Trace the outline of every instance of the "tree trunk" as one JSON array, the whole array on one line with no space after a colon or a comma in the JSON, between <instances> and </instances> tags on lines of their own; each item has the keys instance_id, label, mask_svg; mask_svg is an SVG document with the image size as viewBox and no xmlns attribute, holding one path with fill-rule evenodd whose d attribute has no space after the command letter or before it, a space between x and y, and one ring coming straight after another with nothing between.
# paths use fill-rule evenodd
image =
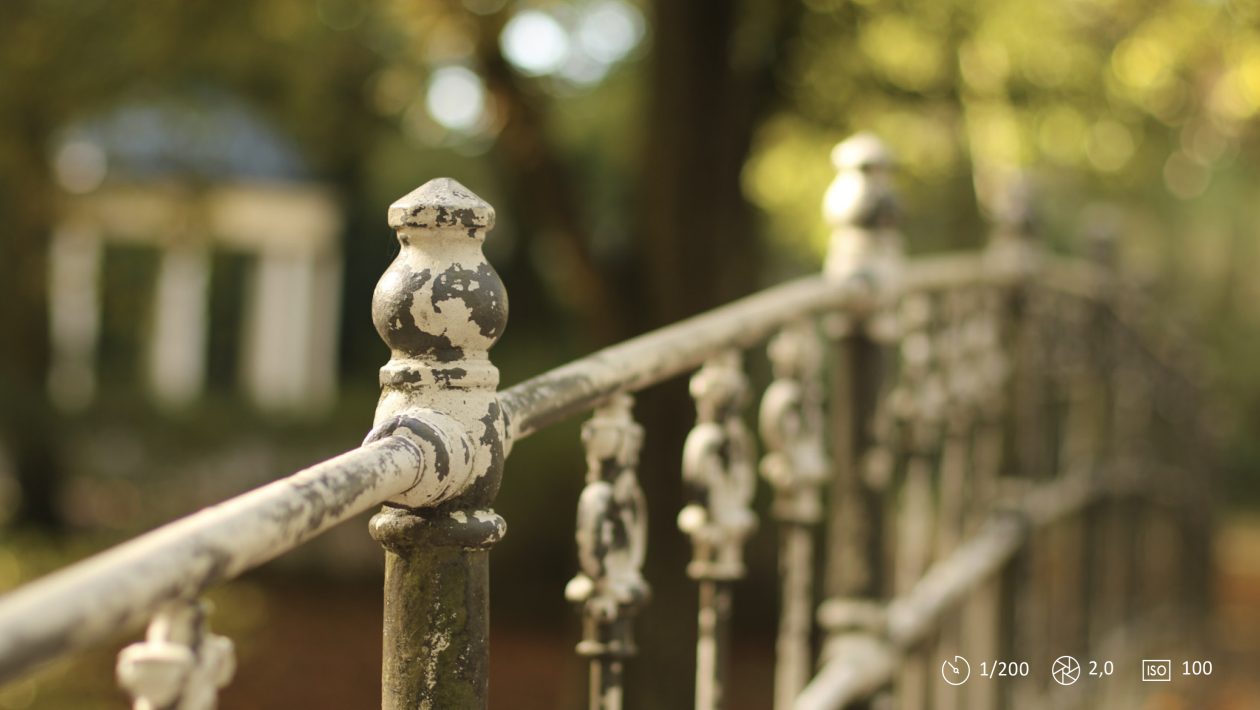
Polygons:
<instances>
[{"instance_id":1,"label":"tree trunk","mask_svg":"<svg viewBox=\"0 0 1260 710\"><path fill-rule=\"evenodd\" d=\"M23 119L14 119L12 127L22 138L9 142L11 166L0 174L25 176L22 186L0 185L0 213L6 215L5 235L0 240L0 282L5 285L5 298L0 299L0 331L4 344L0 351L0 435L11 459L19 497L13 523L53 529L61 524L56 502L60 468L57 435L61 429L46 394L49 354L47 291L47 242L52 223L52 182L44 152L48 142L47 126L33 110Z\"/></svg>"},{"instance_id":2,"label":"tree trunk","mask_svg":"<svg viewBox=\"0 0 1260 710\"><path fill-rule=\"evenodd\" d=\"M741 177L756 127L777 95L774 70L780 46L796 29L795 3L754 0L736 3L725 0L655 0L648 101L638 211L642 267L634 328L638 331L659 327L712 308L757 290L758 247L755 214L742 192ZM627 699L637 708L690 707L693 692L689 674L694 664L694 635L677 631L696 628L695 586L681 574L690 555L689 545L676 526L677 507L650 506L651 548L647 578L652 580L659 598L685 602L652 606L653 624L639 626L644 646L655 650L629 665L630 686L641 690ZM642 394L638 417L648 425L640 470L651 501L685 501L680 469L682 444L696 417L684 377Z\"/></svg>"}]
</instances>

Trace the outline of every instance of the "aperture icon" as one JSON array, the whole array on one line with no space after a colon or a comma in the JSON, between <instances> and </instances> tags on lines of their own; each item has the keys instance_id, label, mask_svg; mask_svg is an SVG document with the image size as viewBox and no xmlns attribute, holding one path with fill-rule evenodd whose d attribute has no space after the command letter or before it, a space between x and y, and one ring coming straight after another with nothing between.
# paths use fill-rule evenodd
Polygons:
<instances>
[{"instance_id":1,"label":"aperture icon","mask_svg":"<svg viewBox=\"0 0 1260 710\"><path fill-rule=\"evenodd\" d=\"M1080 676L1081 672L1081 667L1078 661L1074 657L1065 655L1058 658L1052 663L1052 678L1061 685L1068 686L1076 683Z\"/></svg>"}]
</instances>

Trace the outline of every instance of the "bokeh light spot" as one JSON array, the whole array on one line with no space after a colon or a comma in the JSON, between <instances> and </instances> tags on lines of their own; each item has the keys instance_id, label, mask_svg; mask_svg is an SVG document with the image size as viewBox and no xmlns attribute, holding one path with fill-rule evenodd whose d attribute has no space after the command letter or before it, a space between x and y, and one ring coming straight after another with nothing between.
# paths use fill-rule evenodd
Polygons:
<instances>
[{"instance_id":1,"label":"bokeh light spot","mask_svg":"<svg viewBox=\"0 0 1260 710\"><path fill-rule=\"evenodd\" d=\"M1126 165L1133 154L1135 146L1131 133L1123 124L1113 120L1103 120L1094 124L1090 131L1087 143L1087 155L1092 165L1101 171L1112 172L1118 171Z\"/></svg>"},{"instance_id":2,"label":"bokeh light spot","mask_svg":"<svg viewBox=\"0 0 1260 710\"><path fill-rule=\"evenodd\" d=\"M1201 195L1206 189L1210 180L1210 170L1205 166L1179 150L1170 156L1166 162L1163 171L1164 182L1168 190L1174 195L1183 199L1190 199Z\"/></svg>"},{"instance_id":3,"label":"bokeh light spot","mask_svg":"<svg viewBox=\"0 0 1260 710\"><path fill-rule=\"evenodd\" d=\"M611 64L619 61L636 48L644 33L644 19L636 8L620 0L599 0L590 5L578 21L576 32L576 40L583 53L600 63Z\"/></svg>"},{"instance_id":4,"label":"bokeh light spot","mask_svg":"<svg viewBox=\"0 0 1260 710\"><path fill-rule=\"evenodd\" d=\"M500 38L500 44L504 55L512 65L524 74L538 76L554 73L566 65L571 49L569 35L561 24L551 15L541 11L529 10L517 14L507 23Z\"/></svg>"},{"instance_id":5,"label":"bokeh light spot","mask_svg":"<svg viewBox=\"0 0 1260 710\"><path fill-rule=\"evenodd\" d=\"M435 70L430 77L425 104L429 115L438 123L448 129L466 132L474 131L481 122L485 112L485 88L479 76L467 68L460 66L449 66Z\"/></svg>"}]
</instances>

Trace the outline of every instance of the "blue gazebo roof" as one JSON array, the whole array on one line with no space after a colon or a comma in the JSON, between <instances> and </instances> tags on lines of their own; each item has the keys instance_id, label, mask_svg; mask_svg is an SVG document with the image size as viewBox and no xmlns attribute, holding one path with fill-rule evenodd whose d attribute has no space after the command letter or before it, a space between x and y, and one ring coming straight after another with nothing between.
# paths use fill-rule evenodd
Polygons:
<instances>
[{"instance_id":1,"label":"blue gazebo roof","mask_svg":"<svg viewBox=\"0 0 1260 710\"><path fill-rule=\"evenodd\" d=\"M293 141L246 103L230 95L216 92L204 92L190 95L176 95L129 101L71 125L64 130L61 142L87 141L104 152L110 176L134 180L180 177L219 181L235 179L296 180L309 176L306 163Z\"/></svg>"}]
</instances>

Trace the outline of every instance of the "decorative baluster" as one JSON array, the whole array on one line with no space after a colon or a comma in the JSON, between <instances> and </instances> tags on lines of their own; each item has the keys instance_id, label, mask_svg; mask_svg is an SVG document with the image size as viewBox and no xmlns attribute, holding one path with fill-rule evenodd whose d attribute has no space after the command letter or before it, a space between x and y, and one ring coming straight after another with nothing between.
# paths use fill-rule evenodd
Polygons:
<instances>
[{"instance_id":1,"label":"decorative baluster","mask_svg":"<svg viewBox=\"0 0 1260 710\"><path fill-rule=\"evenodd\" d=\"M1097 421L1091 415L1091 395L1098 386L1089 368L1089 332L1091 305L1078 297L1060 295L1054 306L1056 336L1050 355L1052 368L1051 379L1058 433L1055 473L1056 477L1084 480L1092 474L1090 463L1091 453L1096 447ZM1049 557L1045 575L1055 583L1047 585L1043 593L1047 599L1046 644L1049 649L1068 648L1081 643L1085 627L1085 518L1084 514L1059 522L1044 533L1044 543Z\"/></svg>"},{"instance_id":2,"label":"decorative baluster","mask_svg":"<svg viewBox=\"0 0 1260 710\"><path fill-rule=\"evenodd\" d=\"M939 559L951 553L963 534L963 514L970 475L970 442L975 418L976 362L972 361L967 332L977 301L968 290L963 289L943 294L939 356L942 384L945 391L945 410L943 414L944 438L939 466L939 511L935 540L935 554Z\"/></svg>"},{"instance_id":3,"label":"decorative baluster","mask_svg":"<svg viewBox=\"0 0 1260 710\"><path fill-rule=\"evenodd\" d=\"M952 553L964 534L964 511L968 495L973 491L972 441L975 423L977 363L971 357L969 329L979 303L971 289L961 288L941 294L942 305L939 362L946 398L943 426L944 434L939 464L938 509L935 531L935 557L943 559ZM941 619L939 634L929 646L927 657L931 664L966 651L959 646L964 632L959 616ZM932 681L930 685L933 710L953 710L966 706L968 689Z\"/></svg>"},{"instance_id":4,"label":"decorative baluster","mask_svg":"<svg viewBox=\"0 0 1260 710\"><path fill-rule=\"evenodd\" d=\"M822 434L821 344L813 322L806 320L787 327L769 345L769 355L776 380L766 390L760 409L760 430L767 449L761 465L762 474L776 490L772 513L781 526L780 561L782 588L779 634L776 647L775 710L788 710L810 677L812 665L811 638L813 602L813 528L822 518L821 488L829 474Z\"/></svg>"},{"instance_id":5,"label":"decorative baluster","mask_svg":"<svg viewBox=\"0 0 1260 710\"><path fill-rule=\"evenodd\" d=\"M975 424L972 437L970 491L963 521L973 529L990 514L996 502L998 485L1004 458L1003 424L1006 412L1009 365L1001 335L1004 301L1002 292L996 289L987 289L980 292L975 312L969 320L966 332L966 362L974 373ZM999 658L1002 592L1000 579L991 579L982 583L965 603L961 611L961 653L980 658ZM998 706L998 685L993 683L967 685L964 706L971 710L992 710Z\"/></svg>"},{"instance_id":6,"label":"decorative baluster","mask_svg":"<svg viewBox=\"0 0 1260 710\"><path fill-rule=\"evenodd\" d=\"M632 624L633 617L648 598L649 589L640 572L646 556L647 532L646 503L635 473L644 431L632 418L632 397L619 394L582 426L582 438L586 448L587 482L579 500L576 536L580 571L565 587L566 599L581 606L584 619L584 636L576 651L590 660L589 707L593 710L620 710L623 698L622 676L624 660L636 654Z\"/></svg>"},{"instance_id":7,"label":"decorative baluster","mask_svg":"<svg viewBox=\"0 0 1260 710\"><path fill-rule=\"evenodd\" d=\"M683 455L683 479L696 491L698 501L683 508L678 517L679 528L691 538L694 556L687 573L699 582L700 603L697 654L696 710L714 710L723 707L728 673L728 630L731 605L731 583L745 575L741 546L756 526L756 518L750 507L755 488L754 444L739 412L747 400L748 387L737 350L713 357L691 380L690 390L697 407L697 423L686 439Z\"/></svg>"},{"instance_id":8,"label":"decorative baluster","mask_svg":"<svg viewBox=\"0 0 1260 710\"><path fill-rule=\"evenodd\" d=\"M898 382L889 396L894 419L902 430L904 447L899 453L905 457L904 478L894 537L896 547L893 587L894 594L905 594L914 587L932 559L936 511L933 496L933 480L934 460L939 452L946 399L944 382L937 367L939 345L934 341L933 304L929 295L915 294L904 298L899 314L901 333L901 370ZM905 659L897 684L898 707L918 709L927 705L928 665L921 655Z\"/></svg>"},{"instance_id":9,"label":"decorative baluster","mask_svg":"<svg viewBox=\"0 0 1260 710\"><path fill-rule=\"evenodd\" d=\"M145 641L130 645L120 652L116 672L120 684L133 697L133 710L214 710L217 706L217 692L231 680L235 670L234 646L231 640L210 632L207 623L208 606L204 601L170 603L153 618L148 628Z\"/></svg>"}]
</instances>

